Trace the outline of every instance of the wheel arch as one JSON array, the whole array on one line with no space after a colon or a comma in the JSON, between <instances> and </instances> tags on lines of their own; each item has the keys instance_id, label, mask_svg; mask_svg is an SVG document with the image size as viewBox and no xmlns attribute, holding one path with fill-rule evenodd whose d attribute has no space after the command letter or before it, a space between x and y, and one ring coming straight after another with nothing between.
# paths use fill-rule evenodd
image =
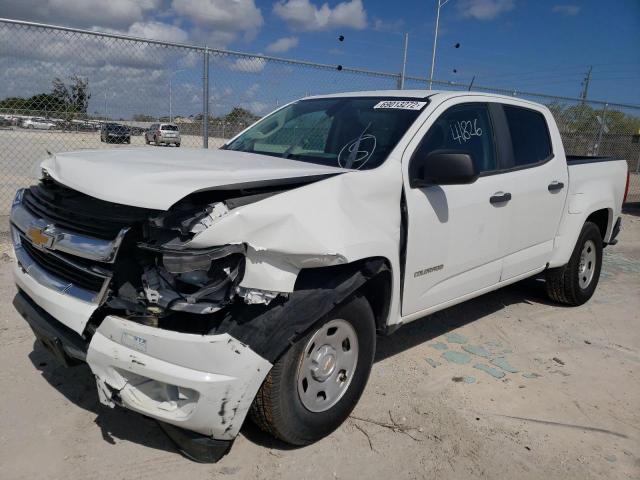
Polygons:
<instances>
[{"instance_id":1,"label":"wheel arch","mask_svg":"<svg viewBox=\"0 0 640 480\"><path fill-rule=\"evenodd\" d=\"M600 231L602 240L606 245L606 240L610 233L612 225L613 213L611 209L607 208L603 208L595 211L589 214L584 222L591 222L595 224Z\"/></svg>"},{"instance_id":2,"label":"wheel arch","mask_svg":"<svg viewBox=\"0 0 640 480\"><path fill-rule=\"evenodd\" d=\"M367 300L373 311L377 332L386 332L392 300L393 284L393 273L391 263L386 257L370 257L334 267L320 267L324 268L332 268L335 274L354 275L362 271L367 276L367 280L343 299L342 302L346 301L353 295L360 294ZM314 285L322 289L325 275L317 268L301 270L297 280L295 290L299 289L301 285L309 286ZM370 266L381 262L385 266L372 276L367 275L367 270Z\"/></svg>"},{"instance_id":3,"label":"wheel arch","mask_svg":"<svg viewBox=\"0 0 640 480\"><path fill-rule=\"evenodd\" d=\"M392 296L391 282L392 274L389 260L381 257L372 257L340 265L302 269L299 274L293 291L272 301L267 305L259 305L247 306L239 303L231 307L222 321L211 333L227 333L247 345L262 357L273 363L286 351L293 342L302 337L337 306L360 294L366 298L372 308L377 329L385 331Z\"/></svg>"}]
</instances>

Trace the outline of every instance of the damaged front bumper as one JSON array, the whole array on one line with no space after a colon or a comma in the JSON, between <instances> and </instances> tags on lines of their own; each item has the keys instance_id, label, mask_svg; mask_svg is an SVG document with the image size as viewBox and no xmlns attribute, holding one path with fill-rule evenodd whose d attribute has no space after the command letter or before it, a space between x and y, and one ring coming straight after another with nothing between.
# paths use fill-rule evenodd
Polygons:
<instances>
[{"instance_id":1,"label":"damaged front bumper","mask_svg":"<svg viewBox=\"0 0 640 480\"><path fill-rule=\"evenodd\" d=\"M80 360L86 361L95 376L101 403L109 406L120 405L175 427L163 426L166 432L189 457L202 461L215 461L227 451L240 429L258 389L272 364L228 334L210 335L196 335L160 329L143 325L115 316L106 316L88 343L79 335L56 320L37 305L23 290L16 295L14 304L47 349L66 364Z\"/></svg>"}]
</instances>

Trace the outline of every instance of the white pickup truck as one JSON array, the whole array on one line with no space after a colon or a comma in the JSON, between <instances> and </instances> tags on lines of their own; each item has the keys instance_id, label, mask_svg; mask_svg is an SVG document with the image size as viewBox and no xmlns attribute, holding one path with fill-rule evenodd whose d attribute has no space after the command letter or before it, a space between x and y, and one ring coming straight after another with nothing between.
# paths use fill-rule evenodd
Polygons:
<instances>
[{"instance_id":1,"label":"white pickup truck","mask_svg":"<svg viewBox=\"0 0 640 480\"><path fill-rule=\"evenodd\" d=\"M15 275L18 291L14 303L44 346L67 364L86 362L95 376L100 400L107 406L119 405L156 419L187 455L202 461L215 461L227 452L248 414L260 427L292 445L305 445L326 436L345 420L363 392L373 363L377 333L385 334L408 322L530 276L545 274L549 296L560 303L578 306L591 298L599 279L603 247L616 241L628 174L625 160L590 157L566 157L556 124L548 108L525 100L473 92L375 91L312 97L290 103L252 125L218 150L155 150L144 148L74 152L54 155L43 161L41 183L18 191L12 206L11 223L16 256Z\"/></svg>"}]
</instances>

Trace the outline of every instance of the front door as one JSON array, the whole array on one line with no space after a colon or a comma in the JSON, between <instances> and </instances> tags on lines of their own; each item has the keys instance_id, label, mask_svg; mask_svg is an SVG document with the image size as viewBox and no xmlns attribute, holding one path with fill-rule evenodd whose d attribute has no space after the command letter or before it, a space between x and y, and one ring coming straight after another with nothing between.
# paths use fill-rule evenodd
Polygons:
<instances>
[{"instance_id":1,"label":"front door","mask_svg":"<svg viewBox=\"0 0 640 480\"><path fill-rule=\"evenodd\" d=\"M454 99L439 106L406 149L403 165L406 204L408 221L402 307L403 316L444 307L447 303L490 287L499 283L505 244L505 219L509 201L501 199L501 194L507 192L504 175L498 173L498 160L489 106L485 103L469 103L461 99ZM471 154L477 169L482 174L474 183L465 185L435 185L422 188L409 188L408 163L413 155L427 155L432 151L441 149L463 151Z\"/></svg>"}]
</instances>

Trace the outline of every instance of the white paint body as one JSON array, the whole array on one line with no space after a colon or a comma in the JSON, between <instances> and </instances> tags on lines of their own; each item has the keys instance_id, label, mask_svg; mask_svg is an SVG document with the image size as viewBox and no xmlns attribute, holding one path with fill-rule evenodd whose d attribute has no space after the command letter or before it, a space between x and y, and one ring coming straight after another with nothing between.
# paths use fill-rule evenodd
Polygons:
<instances>
[{"instance_id":1,"label":"white paint body","mask_svg":"<svg viewBox=\"0 0 640 480\"><path fill-rule=\"evenodd\" d=\"M364 171L346 170L284 159L230 151L133 149L108 151L81 151L49 157L42 165L55 180L71 188L103 200L128 205L165 210L192 192L267 180L330 174L337 175L230 210L193 238L188 246L196 249L244 242L248 247L246 270L241 287L291 293L300 269L380 257L388 260L393 280L387 326L401 324L567 262L586 217L596 210L607 209L610 214L605 242L611 237L612 225L620 214L627 166L624 161L567 166L560 135L548 108L523 100L486 94L461 92L389 91L341 94L335 96L428 97L430 102L380 167ZM227 336L198 337L193 335L162 331L110 316L100 325L89 346L88 363L97 377L103 402L110 403L104 383L121 390L125 406L162 420L220 438L233 438L271 364L243 345L235 352L226 342L238 342ZM554 156L543 165L481 177L472 184L409 188L408 161L433 122L450 106L469 102L493 102L521 106L541 112L549 125ZM95 306L46 290L18 268L15 281L33 300L70 328L81 334ZM136 375L199 392L197 405L170 407L136 386ZM404 275L401 279L401 199L404 191L408 223ZM231 430L215 412L221 410L221 399L239 408ZM511 192L514 200L500 207L490 204L489 197L500 191ZM552 181L564 182L566 188L552 195L547 188ZM147 345L143 352L130 339L139 337ZM414 275L418 271L442 265L427 275Z\"/></svg>"}]
</instances>

